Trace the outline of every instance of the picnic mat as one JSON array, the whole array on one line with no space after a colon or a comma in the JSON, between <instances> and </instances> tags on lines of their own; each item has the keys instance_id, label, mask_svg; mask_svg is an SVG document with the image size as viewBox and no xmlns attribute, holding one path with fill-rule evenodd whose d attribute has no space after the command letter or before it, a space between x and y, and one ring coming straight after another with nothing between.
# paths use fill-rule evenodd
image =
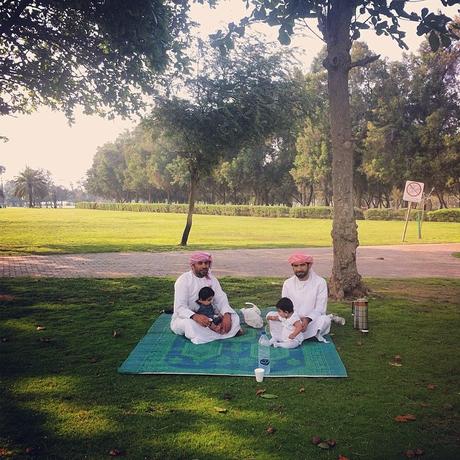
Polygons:
<instances>
[{"instance_id":1,"label":"picnic mat","mask_svg":"<svg viewBox=\"0 0 460 460\"><path fill-rule=\"evenodd\" d=\"M145 335L136 346L122 365L118 368L118 372L124 374L190 374L205 375L254 376L254 369L257 365L258 359L258 341L261 331L244 325L245 335L223 340L218 340L207 344L195 345L183 336L175 335L169 328L171 315L162 314L153 324ZM268 377L347 377L346 370L330 337L326 336L329 343L319 343L315 339L304 341L302 345L295 349L284 349L271 347L271 371Z\"/></svg>"}]
</instances>

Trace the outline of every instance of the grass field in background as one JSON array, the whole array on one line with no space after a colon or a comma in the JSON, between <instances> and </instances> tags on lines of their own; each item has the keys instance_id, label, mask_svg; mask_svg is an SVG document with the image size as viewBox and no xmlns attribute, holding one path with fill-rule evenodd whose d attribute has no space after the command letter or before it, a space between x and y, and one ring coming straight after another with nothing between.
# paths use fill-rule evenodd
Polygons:
<instances>
[{"instance_id":1,"label":"grass field in background","mask_svg":"<svg viewBox=\"0 0 460 460\"><path fill-rule=\"evenodd\" d=\"M254 378L206 376L152 375L146 376L119 375L116 371L162 310L171 304L173 285L172 278L149 278L106 280L67 279L2 279L0 338L0 458L104 459L114 448L130 459L270 460L337 459L340 454L352 459L403 459L406 449L423 449L423 459L444 460L457 459L459 450L460 370L458 347L460 280L367 280L373 292L369 300L369 334L365 336L353 329L349 304L330 304L329 310L343 315L348 322L344 327L333 326L334 341L350 377L341 379L297 378L268 379L257 385ZM222 278L222 284L234 307L241 308L246 300L262 306L273 305L280 293L281 279L250 279ZM324 452L309 442L313 436L336 439L337 447ZM255 395L259 387L279 398L265 400ZM416 420L405 423L395 422L395 416L413 414ZM393 366L396 354L400 356L400 366Z\"/></svg>"},{"instance_id":2,"label":"grass field in background","mask_svg":"<svg viewBox=\"0 0 460 460\"><path fill-rule=\"evenodd\" d=\"M163 251L182 249L178 246L186 220L185 214L141 213L71 209L39 209L7 208L0 210L0 254L63 253L138 251ZM195 215L188 248L199 248L217 249L240 248L315 247L332 245L330 234L332 224L331 220L310 219L238 217ZM358 221L360 245L373 245L400 244L404 221ZM409 222L406 239L407 243L435 243L460 242L460 223L428 222L423 223L423 239L418 239L417 222Z\"/></svg>"}]
</instances>

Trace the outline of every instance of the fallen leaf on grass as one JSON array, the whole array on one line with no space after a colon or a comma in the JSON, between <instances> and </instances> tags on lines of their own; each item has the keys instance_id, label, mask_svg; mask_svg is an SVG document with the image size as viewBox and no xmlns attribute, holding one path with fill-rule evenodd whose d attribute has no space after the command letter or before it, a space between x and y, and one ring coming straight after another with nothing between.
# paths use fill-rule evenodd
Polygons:
<instances>
[{"instance_id":1,"label":"fallen leaf on grass","mask_svg":"<svg viewBox=\"0 0 460 460\"><path fill-rule=\"evenodd\" d=\"M37 325L36 328L37 331L41 331L46 329L46 327L41 325Z\"/></svg>"},{"instance_id":2,"label":"fallen leaf on grass","mask_svg":"<svg viewBox=\"0 0 460 460\"><path fill-rule=\"evenodd\" d=\"M401 363L393 362L389 362L389 365L396 367L402 367L402 364Z\"/></svg>"},{"instance_id":3,"label":"fallen leaf on grass","mask_svg":"<svg viewBox=\"0 0 460 460\"><path fill-rule=\"evenodd\" d=\"M273 394L263 393L264 394L260 394L260 397L267 399L274 399L278 398L278 396Z\"/></svg>"},{"instance_id":4,"label":"fallen leaf on grass","mask_svg":"<svg viewBox=\"0 0 460 460\"><path fill-rule=\"evenodd\" d=\"M325 441L323 441L319 443L318 442L317 446L322 449L327 450L327 449L331 449L331 446Z\"/></svg>"},{"instance_id":5,"label":"fallen leaf on grass","mask_svg":"<svg viewBox=\"0 0 460 460\"><path fill-rule=\"evenodd\" d=\"M412 414L406 414L404 415L400 415L395 417L394 419L395 421L403 423L416 420L416 416Z\"/></svg>"},{"instance_id":6,"label":"fallen leaf on grass","mask_svg":"<svg viewBox=\"0 0 460 460\"><path fill-rule=\"evenodd\" d=\"M123 456L124 454L124 452L118 449L112 449L109 451L109 455L114 457L117 456Z\"/></svg>"},{"instance_id":7,"label":"fallen leaf on grass","mask_svg":"<svg viewBox=\"0 0 460 460\"><path fill-rule=\"evenodd\" d=\"M266 432L269 434L273 434L277 431L276 430L274 427L270 426L266 429Z\"/></svg>"},{"instance_id":8,"label":"fallen leaf on grass","mask_svg":"<svg viewBox=\"0 0 460 460\"><path fill-rule=\"evenodd\" d=\"M264 389L257 389L256 392L256 396L260 396L261 394L265 393L266 390Z\"/></svg>"},{"instance_id":9,"label":"fallen leaf on grass","mask_svg":"<svg viewBox=\"0 0 460 460\"><path fill-rule=\"evenodd\" d=\"M41 342L45 343L49 343L53 341L53 339L48 337L42 337L38 340Z\"/></svg>"},{"instance_id":10,"label":"fallen leaf on grass","mask_svg":"<svg viewBox=\"0 0 460 460\"><path fill-rule=\"evenodd\" d=\"M437 387L437 385L433 384L428 384L427 387L427 389L432 390L436 389Z\"/></svg>"},{"instance_id":11,"label":"fallen leaf on grass","mask_svg":"<svg viewBox=\"0 0 460 460\"><path fill-rule=\"evenodd\" d=\"M301 393L305 392L305 388L303 387L302 386L299 390L299 393Z\"/></svg>"},{"instance_id":12,"label":"fallen leaf on grass","mask_svg":"<svg viewBox=\"0 0 460 460\"><path fill-rule=\"evenodd\" d=\"M227 413L227 409L225 408L217 407L213 408L219 413Z\"/></svg>"},{"instance_id":13,"label":"fallen leaf on grass","mask_svg":"<svg viewBox=\"0 0 460 460\"><path fill-rule=\"evenodd\" d=\"M5 294L0 294L0 301L11 301L15 300L15 297L11 295Z\"/></svg>"}]
</instances>

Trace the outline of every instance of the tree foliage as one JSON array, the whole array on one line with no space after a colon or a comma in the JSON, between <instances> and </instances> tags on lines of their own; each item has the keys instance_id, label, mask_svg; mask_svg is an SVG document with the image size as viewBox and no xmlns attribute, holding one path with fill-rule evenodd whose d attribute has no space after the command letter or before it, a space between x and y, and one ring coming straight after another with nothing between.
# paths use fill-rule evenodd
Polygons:
<instances>
[{"instance_id":1,"label":"tree foliage","mask_svg":"<svg viewBox=\"0 0 460 460\"><path fill-rule=\"evenodd\" d=\"M27 199L30 207L34 207L36 202L46 197L50 181L49 175L50 174L41 169L35 170L27 166L19 175L15 177L13 181L14 185L14 195L19 198Z\"/></svg>"},{"instance_id":2,"label":"tree foliage","mask_svg":"<svg viewBox=\"0 0 460 460\"><path fill-rule=\"evenodd\" d=\"M289 76L289 53L273 51L271 46L258 40L250 40L241 44L224 56L199 42L196 64L200 69L196 76L185 79L184 85L189 97L171 97L160 102L151 116L151 126L161 130L172 146L178 159L174 166L185 166L189 180L189 213L181 244L186 245L192 222L193 208L200 179L211 176L211 172L221 159L234 157L245 149L262 159L267 164L273 162L277 151L275 132L292 127L296 112L302 112L302 93Z\"/></svg>"},{"instance_id":3,"label":"tree foliage","mask_svg":"<svg viewBox=\"0 0 460 460\"><path fill-rule=\"evenodd\" d=\"M86 113L128 114L137 111L142 104L141 92L152 92L155 85L155 75L163 71L171 61L180 72L185 61L182 54L183 34L188 28L188 0L167 1L155 0L65 0L10 0L0 2L0 115L30 112L40 105L47 105L54 109L63 110L70 120L76 105L82 105Z\"/></svg>"},{"instance_id":4,"label":"tree foliage","mask_svg":"<svg viewBox=\"0 0 460 460\"><path fill-rule=\"evenodd\" d=\"M356 224L353 212L353 173L354 169L352 127L349 96L349 73L352 68L365 65L375 61L378 57L369 55L352 62L351 53L352 41L359 39L362 30L373 28L377 35L388 35L404 48L408 48L404 41L405 32L401 30L400 20L418 21L417 34L429 34L429 41L433 49L438 49L439 45L448 46L452 38L456 38L455 27L450 18L441 13L433 13L424 7L419 14L405 10L409 1L403 0L271 0L251 0L252 10L248 17L242 19L238 25L231 23L227 32L218 31L213 37L215 45L224 53L231 47L234 36L242 36L248 23L261 21L278 28L278 38L281 43L288 45L297 25L309 26L305 21L311 19L316 20L318 30L327 47L327 52L323 64L327 71L332 153L332 167L334 210L334 216L332 233L333 243L333 267L330 285L332 295L338 298L346 296L361 295L366 292L356 266L356 249L359 243ZM451 0L441 0L444 5L451 5L458 2Z\"/></svg>"}]
</instances>

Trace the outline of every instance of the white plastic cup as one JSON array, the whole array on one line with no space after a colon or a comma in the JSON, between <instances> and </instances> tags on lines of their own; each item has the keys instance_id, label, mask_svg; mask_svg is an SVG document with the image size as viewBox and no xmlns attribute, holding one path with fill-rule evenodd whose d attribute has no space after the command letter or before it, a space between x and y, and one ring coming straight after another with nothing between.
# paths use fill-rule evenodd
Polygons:
<instances>
[{"instance_id":1,"label":"white plastic cup","mask_svg":"<svg viewBox=\"0 0 460 460\"><path fill-rule=\"evenodd\" d=\"M260 383L261 382L263 381L264 377L265 370L262 368L256 368L254 372L255 372L256 381Z\"/></svg>"}]
</instances>

